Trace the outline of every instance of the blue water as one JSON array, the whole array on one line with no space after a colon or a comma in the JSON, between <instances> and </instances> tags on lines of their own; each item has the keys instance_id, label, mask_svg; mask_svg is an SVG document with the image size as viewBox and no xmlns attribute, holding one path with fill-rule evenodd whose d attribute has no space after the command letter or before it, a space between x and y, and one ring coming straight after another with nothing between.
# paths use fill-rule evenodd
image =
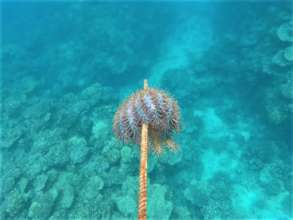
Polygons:
<instances>
[{"instance_id":1,"label":"blue water","mask_svg":"<svg viewBox=\"0 0 293 220\"><path fill-rule=\"evenodd\" d=\"M140 149L138 145L121 143L112 133L112 121L119 104L135 91L143 87L143 80L147 79L150 87L166 90L180 105L181 131L173 137L179 148L174 152L166 149L159 155L149 148L147 217L155 220L172 219L177 220L211 219L293 219L292 207L293 179L292 161L293 61L293 22L290 1L253 1L145 2L51 1L1 1L1 12L1 191L0 202L2 219L114 219L136 219Z\"/></svg>"}]
</instances>

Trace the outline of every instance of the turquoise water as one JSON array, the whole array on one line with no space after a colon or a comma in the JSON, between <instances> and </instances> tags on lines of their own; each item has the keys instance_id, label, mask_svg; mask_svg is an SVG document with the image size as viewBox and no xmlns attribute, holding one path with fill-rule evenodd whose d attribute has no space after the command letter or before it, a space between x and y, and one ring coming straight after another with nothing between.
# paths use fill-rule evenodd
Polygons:
<instances>
[{"instance_id":1,"label":"turquoise water","mask_svg":"<svg viewBox=\"0 0 293 220\"><path fill-rule=\"evenodd\" d=\"M210 219L261 219L265 220L292 219L292 190L293 172L292 168L293 58L293 30L292 9L289 1L249 1L151 2L43 1L1 1L1 8L1 146L1 194L0 199L2 219L87 219L136 219L140 147L133 144L124 144L113 135L112 121L119 104L138 89L143 87L143 80L148 78L149 86L165 90L179 103L181 115L181 131L173 137L179 147L174 153L166 149L159 156L150 149L148 165L148 219L158 220L169 219L179 220Z\"/></svg>"}]
</instances>

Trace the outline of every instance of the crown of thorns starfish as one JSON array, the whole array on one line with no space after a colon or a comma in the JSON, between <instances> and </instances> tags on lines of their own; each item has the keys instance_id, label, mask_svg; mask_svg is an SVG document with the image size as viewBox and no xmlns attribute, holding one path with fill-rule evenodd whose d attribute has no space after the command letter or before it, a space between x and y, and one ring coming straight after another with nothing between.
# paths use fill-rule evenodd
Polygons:
<instances>
[{"instance_id":1,"label":"crown of thorns starfish","mask_svg":"<svg viewBox=\"0 0 293 220\"><path fill-rule=\"evenodd\" d=\"M149 140L151 145L157 153L161 153L161 145L166 145L172 149L177 147L171 139L172 134L177 131L179 131L180 121L179 107L176 101L169 96L163 91L156 89L149 88L147 89L143 89L136 92L123 102L115 114L113 124L113 128L115 135L125 143L133 142L139 144L141 137L141 129L143 122L149 125Z\"/></svg>"}]
</instances>

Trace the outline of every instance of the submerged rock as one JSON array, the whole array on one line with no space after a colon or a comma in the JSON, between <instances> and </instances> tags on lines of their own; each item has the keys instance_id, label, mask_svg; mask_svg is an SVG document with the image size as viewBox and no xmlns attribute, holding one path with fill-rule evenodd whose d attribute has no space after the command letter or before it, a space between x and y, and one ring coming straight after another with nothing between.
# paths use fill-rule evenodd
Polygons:
<instances>
[{"instance_id":1,"label":"submerged rock","mask_svg":"<svg viewBox=\"0 0 293 220\"><path fill-rule=\"evenodd\" d=\"M51 146L49 151L46 155L45 157L47 165L48 168L55 167L61 167L66 165L69 159L68 156L68 154L65 147L65 143L63 142L60 143L53 146Z\"/></svg>"},{"instance_id":2,"label":"submerged rock","mask_svg":"<svg viewBox=\"0 0 293 220\"><path fill-rule=\"evenodd\" d=\"M48 176L48 179L46 183L46 187L44 188L49 189L55 184L60 173L61 172L56 171L58 170L51 169L53 170L48 171L46 175Z\"/></svg>"},{"instance_id":3,"label":"submerged rock","mask_svg":"<svg viewBox=\"0 0 293 220\"><path fill-rule=\"evenodd\" d=\"M23 135L23 128L19 125L15 123L5 123L3 124L2 124L4 128L0 130L1 134L1 143L2 143L0 148L7 149L11 148L20 140Z\"/></svg>"},{"instance_id":4,"label":"submerged rock","mask_svg":"<svg viewBox=\"0 0 293 220\"><path fill-rule=\"evenodd\" d=\"M180 207L174 207L174 212L175 216L174 219L179 219L177 220L181 219L184 220L182 219L189 220L194 219L191 214L187 207L183 206L178 206Z\"/></svg>"},{"instance_id":5,"label":"submerged rock","mask_svg":"<svg viewBox=\"0 0 293 220\"><path fill-rule=\"evenodd\" d=\"M284 105L276 106L271 106L269 104L266 108L266 109L268 116L269 122L275 125L279 125L285 121L288 117L288 112Z\"/></svg>"},{"instance_id":6,"label":"submerged rock","mask_svg":"<svg viewBox=\"0 0 293 220\"><path fill-rule=\"evenodd\" d=\"M106 142L105 148L104 146L102 153L103 155L107 160L110 164L115 164L119 162L121 156L120 153L119 149L116 147L117 143L117 141L113 138Z\"/></svg>"},{"instance_id":7,"label":"submerged rock","mask_svg":"<svg viewBox=\"0 0 293 220\"><path fill-rule=\"evenodd\" d=\"M15 189L9 193L6 198L3 205L4 210L9 217L17 217L17 215L21 212L22 212L26 205L27 200L26 196L16 189Z\"/></svg>"},{"instance_id":8,"label":"submerged rock","mask_svg":"<svg viewBox=\"0 0 293 220\"><path fill-rule=\"evenodd\" d=\"M123 216L122 218L134 219L137 211L137 183L138 185L137 177L132 176L128 176L122 185L121 191L120 192L119 190L117 194L112 194L111 198L114 202L121 215Z\"/></svg>"},{"instance_id":9,"label":"submerged rock","mask_svg":"<svg viewBox=\"0 0 293 220\"><path fill-rule=\"evenodd\" d=\"M48 179L48 175L42 174L38 176L37 176L34 181L33 186L33 187L36 193L37 192L41 192L45 187L47 183Z\"/></svg>"},{"instance_id":10,"label":"submerged rock","mask_svg":"<svg viewBox=\"0 0 293 220\"><path fill-rule=\"evenodd\" d=\"M165 153L160 159L159 157L159 161L160 161L165 164L168 164L172 166L177 164L178 163L182 160L182 150L178 149L179 150L175 150L175 152L165 152Z\"/></svg>"},{"instance_id":11,"label":"submerged rock","mask_svg":"<svg viewBox=\"0 0 293 220\"><path fill-rule=\"evenodd\" d=\"M134 154L133 151L130 147L126 146L122 147L122 148L120 152L121 156L121 160L123 163L127 163L132 162L130 161L134 158Z\"/></svg>"},{"instance_id":12,"label":"submerged rock","mask_svg":"<svg viewBox=\"0 0 293 220\"><path fill-rule=\"evenodd\" d=\"M60 204L62 208L69 209L72 205L74 201L75 197L75 193L74 189L71 185L67 185L69 186L64 187L62 194L62 198L61 199Z\"/></svg>"},{"instance_id":13,"label":"submerged rock","mask_svg":"<svg viewBox=\"0 0 293 220\"><path fill-rule=\"evenodd\" d=\"M293 80L289 80L289 81L281 85L281 92L284 97L289 99L293 99Z\"/></svg>"},{"instance_id":14,"label":"submerged rock","mask_svg":"<svg viewBox=\"0 0 293 220\"><path fill-rule=\"evenodd\" d=\"M164 186L159 184L152 184L149 190L148 215L150 219L159 219L163 220L166 219L170 219L173 208L173 206L172 202L167 200L166 196L167 192L167 187Z\"/></svg>"},{"instance_id":15,"label":"submerged rock","mask_svg":"<svg viewBox=\"0 0 293 220\"><path fill-rule=\"evenodd\" d=\"M272 63L278 66L283 67L287 67L289 64L288 60L285 57L284 50L280 50L273 56L272 61Z\"/></svg>"},{"instance_id":16,"label":"submerged rock","mask_svg":"<svg viewBox=\"0 0 293 220\"><path fill-rule=\"evenodd\" d=\"M23 78L22 78L20 83L21 87L21 91L25 94L29 94L31 93L39 86L40 82L33 77L31 76L27 76Z\"/></svg>"},{"instance_id":17,"label":"submerged rock","mask_svg":"<svg viewBox=\"0 0 293 220\"><path fill-rule=\"evenodd\" d=\"M92 138L95 138L93 139L99 142L104 141L107 136L108 136L106 131L111 129L110 128L109 124L108 126L105 120L95 120L93 121L92 132L91 130L92 134Z\"/></svg>"},{"instance_id":18,"label":"submerged rock","mask_svg":"<svg viewBox=\"0 0 293 220\"><path fill-rule=\"evenodd\" d=\"M23 177L19 180L18 185L19 189L21 193L25 193L29 186L29 180L25 177Z\"/></svg>"},{"instance_id":19,"label":"submerged rock","mask_svg":"<svg viewBox=\"0 0 293 220\"><path fill-rule=\"evenodd\" d=\"M291 21L286 23L285 23L280 26L277 31L278 38L282 41L291 42L293 42L293 21Z\"/></svg>"},{"instance_id":20,"label":"submerged rock","mask_svg":"<svg viewBox=\"0 0 293 220\"><path fill-rule=\"evenodd\" d=\"M89 180L85 185L81 192L82 192L82 196L87 200L92 200L90 199L98 198L101 190L102 190L104 186L104 182L102 178L98 176L94 176L89 179Z\"/></svg>"},{"instance_id":21,"label":"submerged rock","mask_svg":"<svg viewBox=\"0 0 293 220\"><path fill-rule=\"evenodd\" d=\"M78 164L84 162L88 155L89 151L86 140L83 137L75 136L69 139L69 151L70 160L71 160L73 164Z\"/></svg>"},{"instance_id":22,"label":"submerged rock","mask_svg":"<svg viewBox=\"0 0 293 220\"><path fill-rule=\"evenodd\" d=\"M29 209L28 216L33 219L44 219L49 218L52 212L57 198L59 194L59 192L55 190L52 190L48 192L40 195L35 199L37 200L33 200L31 205Z\"/></svg>"},{"instance_id":23,"label":"submerged rock","mask_svg":"<svg viewBox=\"0 0 293 220\"><path fill-rule=\"evenodd\" d=\"M128 216L134 216L136 212L137 208L137 203L136 198L134 198L128 195L124 196L123 196L116 200L116 204L118 209L125 217Z\"/></svg>"},{"instance_id":24,"label":"submerged rock","mask_svg":"<svg viewBox=\"0 0 293 220\"><path fill-rule=\"evenodd\" d=\"M22 170L20 168L16 167L12 167L10 168L6 168L2 174L1 178L1 192L0 194L4 194L3 195L7 193L12 190L15 185L22 174ZM1 196L2 199L2 195Z\"/></svg>"},{"instance_id":25,"label":"submerged rock","mask_svg":"<svg viewBox=\"0 0 293 220\"><path fill-rule=\"evenodd\" d=\"M284 51L284 56L287 61L291 62L293 62L293 46L289 46L291 47L287 47ZM293 64L293 63L290 63L292 64ZM293 36L292 37L293 39Z\"/></svg>"},{"instance_id":26,"label":"submerged rock","mask_svg":"<svg viewBox=\"0 0 293 220\"><path fill-rule=\"evenodd\" d=\"M184 197L190 202L194 205L198 207L202 207L206 205L208 201L207 186L196 181L191 181L191 184L187 187L185 188L184 193Z\"/></svg>"}]
</instances>

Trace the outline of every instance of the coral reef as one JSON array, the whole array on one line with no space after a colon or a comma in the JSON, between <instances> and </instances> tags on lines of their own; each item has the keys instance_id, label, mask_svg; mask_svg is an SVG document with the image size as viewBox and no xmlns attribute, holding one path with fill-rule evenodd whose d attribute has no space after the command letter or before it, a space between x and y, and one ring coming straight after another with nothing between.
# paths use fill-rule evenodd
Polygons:
<instances>
[{"instance_id":1,"label":"coral reef","mask_svg":"<svg viewBox=\"0 0 293 220\"><path fill-rule=\"evenodd\" d=\"M150 207L148 208L149 212L148 215L150 219L168 219L171 217L172 209L173 211L173 206L172 202L167 200L167 193L168 189L165 186L157 184L153 184L152 186L151 184L149 191L150 197L148 205Z\"/></svg>"},{"instance_id":2,"label":"coral reef","mask_svg":"<svg viewBox=\"0 0 293 220\"><path fill-rule=\"evenodd\" d=\"M278 37L281 41L289 42L293 42L293 33L292 35L293 29L293 21L291 21L293 20L289 21L285 23L284 23L277 29L277 33Z\"/></svg>"},{"instance_id":3,"label":"coral reef","mask_svg":"<svg viewBox=\"0 0 293 220\"><path fill-rule=\"evenodd\" d=\"M73 164L78 164L83 162L86 160L87 156L89 153L89 151L86 140L84 138L75 136L73 137L71 137L68 142L69 147L68 148L70 160L71 160Z\"/></svg>"},{"instance_id":4,"label":"coral reef","mask_svg":"<svg viewBox=\"0 0 293 220\"><path fill-rule=\"evenodd\" d=\"M70 2L26 3L6 1L2 3L1 82L0 91L1 173L0 218L5 220L22 219L135 219L137 215L137 198L139 149L132 144L120 143L114 136L112 130L112 119L120 101L138 88L144 78L148 78L151 85L162 88L177 98L181 108L181 131L175 139L178 151L177 155L164 151L159 159L152 151L148 166L148 173L151 180L148 184L148 219L292 219L292 177L292 119L293 107L292 52L292 12L287 1L261 3L248 1L244 2L201 3L197 2L155 4L151 2L123 2L115 3L74 1ZM151 98L139 103L152 107L154 94ZM159 92L169 107L172 99ZM157 115L151 112L146 121L154 121Z\"/></svg>"},{"instance_id":5,"label":"coral reef","mask_svg":"<svg viewBox=\"0 0 293 220\"><path fill-rule=\"evenodd\" d=\"M41 194L31 203L28 213L28 217L32 218L33 219L48 218L53 210L54 205L59 193L57 192L59 191L52 190L51 191Z\"/></svg>"}]
</instances>

